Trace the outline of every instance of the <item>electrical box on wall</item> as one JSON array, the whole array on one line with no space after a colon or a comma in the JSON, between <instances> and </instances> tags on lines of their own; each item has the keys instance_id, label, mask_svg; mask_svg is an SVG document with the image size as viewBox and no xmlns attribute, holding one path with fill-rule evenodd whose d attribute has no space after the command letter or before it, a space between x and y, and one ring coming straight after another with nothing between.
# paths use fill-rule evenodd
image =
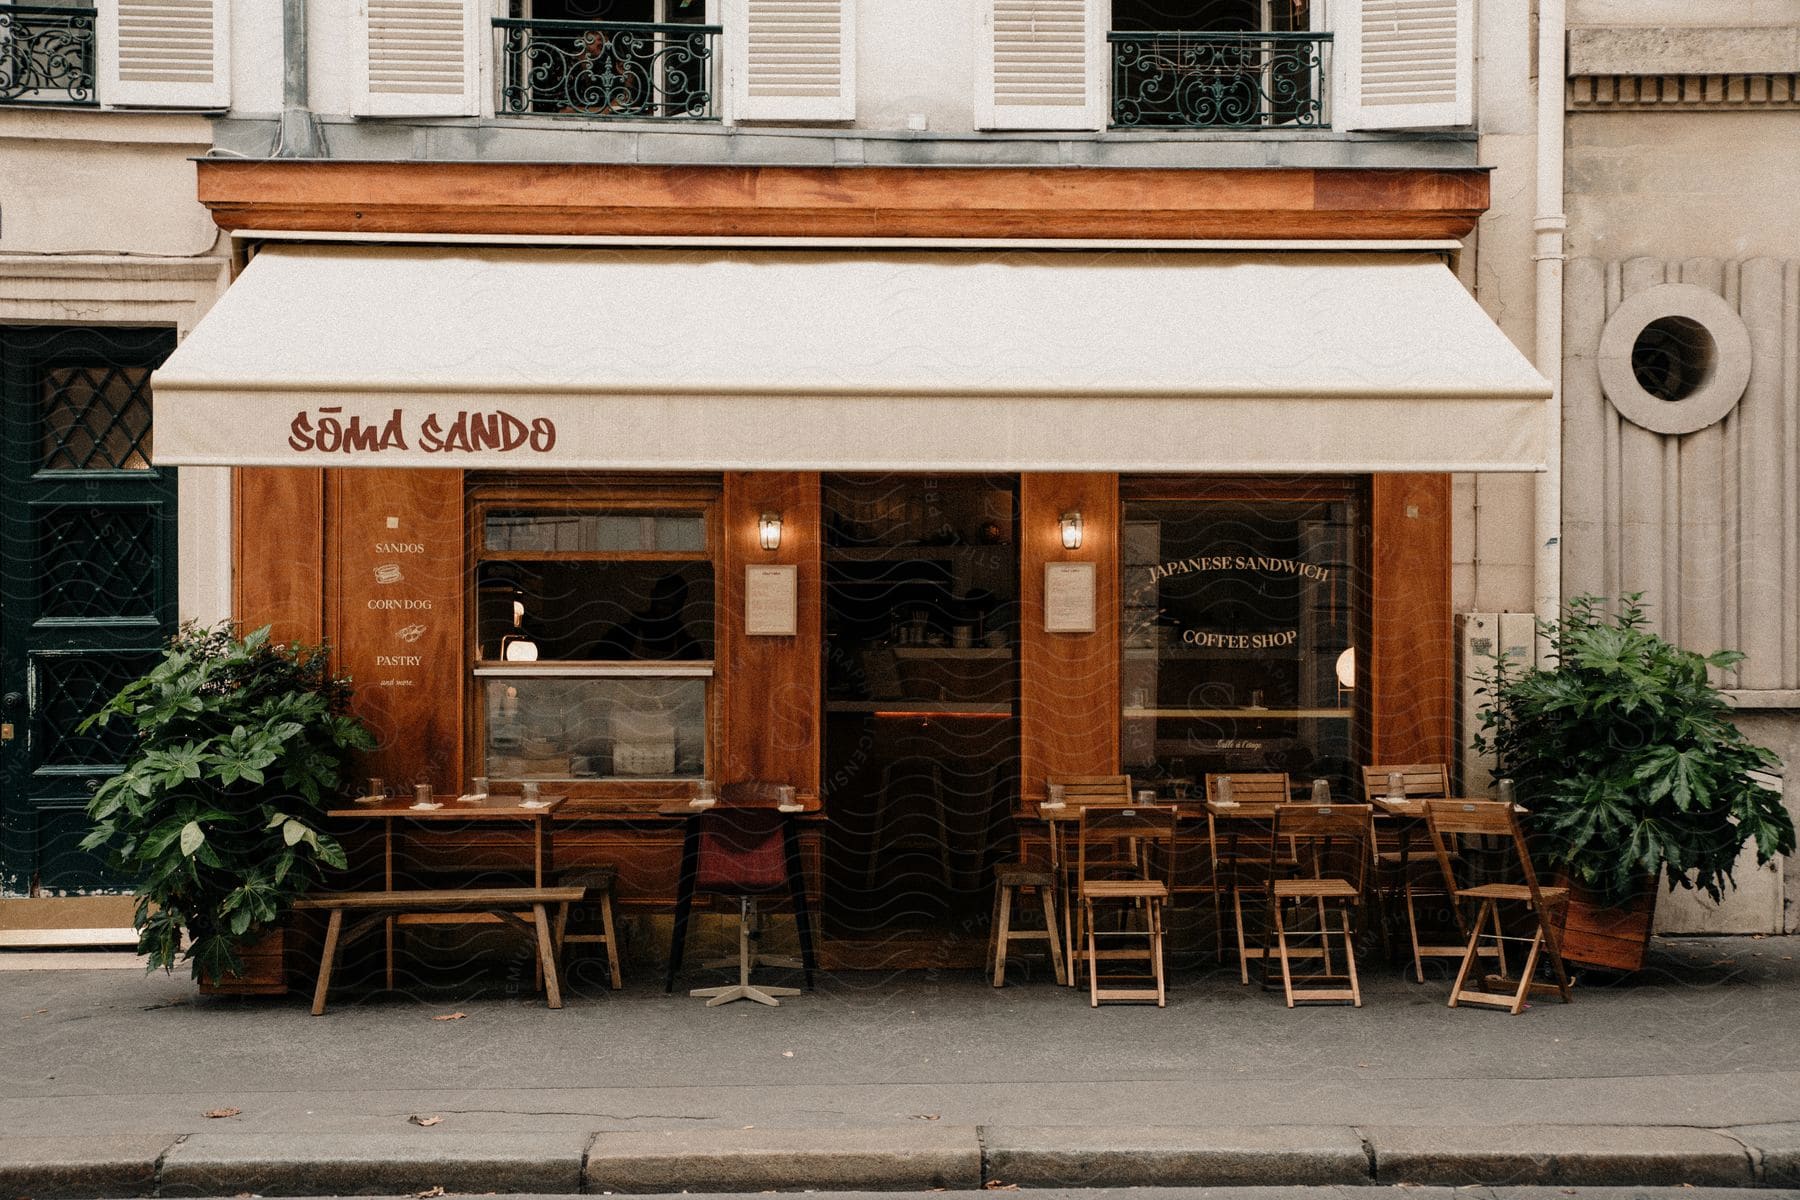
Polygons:
<instances>
[{"instance_id":1,"label":"electrical box on wall","mask_svg":"<svg viewBox=\"0 0 1800 1200\"><path fill-rule=\"evenodd\" d=\"M1458 795L1485 796L1493 793L1493 755L1478 755L1471 745L1481 727L1481 713L1492 698L1477 694L1482 687L1482 677L1492 674L1502 654L1515 669L1535 664L1535 618L1533 613L1470 613L1457 616L1457 669L1460 682L1457 717L1459 760L1457 765Z\"/></svg>"}]
</instances>

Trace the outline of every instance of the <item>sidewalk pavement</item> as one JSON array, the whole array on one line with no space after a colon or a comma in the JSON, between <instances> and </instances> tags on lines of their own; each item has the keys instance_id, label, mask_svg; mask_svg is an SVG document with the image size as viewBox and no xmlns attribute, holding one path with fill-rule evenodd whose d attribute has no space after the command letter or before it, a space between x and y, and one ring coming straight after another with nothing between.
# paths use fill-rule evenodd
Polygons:
<instances>
[{"instance_id":1,"label":"sidewalk pavement","mask_svg":"<svg viewBox=\"0 0 1800 1200\"><path fill-rule=\"evenodd\" d=\"M1800 938L1659 940L1650 969L1625 981L1582 980L1573 1005L1539 1001L1522 1016L1447 1007L1443 973L1420 986L1374 964L1365 971L1365 1007L1298 1010L1218 969L1177 976L1168 1008L1088 1008L1085 998L1020 967L998 991L972 972L838 973L776 1011L742 1003L714 1010L643 977L610 994L592 970L574 972L565 1010L545 1010L518 969L401 995L346 991L317 1019L298 995L274 1002L199 997L185 979L103 971L0 972L0 1196L391 1192L626 1192L1061 1187L1426 1184L1800 1186Z\"/></svg>"}]
</instances>

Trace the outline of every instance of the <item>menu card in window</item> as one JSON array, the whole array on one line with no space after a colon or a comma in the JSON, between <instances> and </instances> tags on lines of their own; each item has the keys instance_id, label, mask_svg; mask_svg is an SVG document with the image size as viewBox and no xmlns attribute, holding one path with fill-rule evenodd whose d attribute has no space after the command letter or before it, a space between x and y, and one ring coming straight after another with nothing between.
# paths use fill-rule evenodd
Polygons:
<instances>
[{"instance_id":1,"label":"menu card in window","mask_svg":"<svg viewBox=\"0 0 1800 1200\"><path fill-rule=\"evenodd\" d=\"M1053 633L1093 633L1096 629L1096 573L1094 563L1048 563L1045 568L1045 631Z\"/></svg>"},{"instance_id":2,"label":"menu card in window","mask_svg":"<svg viewBox=\"0 0 1800 1200\"><path fill-rule=\"evenodd\" d=\"M792 565L750 565L746 569L745 604L745 633L752 636L795 636L797 632L797 568Z\"/></svg>"}]
</instances>

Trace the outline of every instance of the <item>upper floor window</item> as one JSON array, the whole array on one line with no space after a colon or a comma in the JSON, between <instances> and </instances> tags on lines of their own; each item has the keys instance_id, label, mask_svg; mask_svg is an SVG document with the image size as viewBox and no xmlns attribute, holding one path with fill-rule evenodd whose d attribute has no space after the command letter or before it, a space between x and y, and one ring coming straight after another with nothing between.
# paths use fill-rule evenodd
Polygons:
<instances>
[{"instance_id":1,"label":"upper floor window","mask_svg":"<svg viewBox=\"0 0 1800 1200\"><path fill-rule=\"evenodd\" d=\"M21 104L96 105L96 9L64 0L44 0L30 4L0 3L0 102Z\"/></svg>"},{"instance_id":2,"label":"upper floor window","mask_svg":"<svg viewBox=\"0 0 1800 1200\"><path fill-rule=\"evenodd\" d=\"M1327 104L1331 34L1312 31L1309 0L1113 0L1108 42L1111 53L1110 124L1122 128L1198 128L1329 127Z\"/></svg>"},{"instance_id":3,"label":"upper floor window","mask_svg":"<svg viewBox=\"0 0 1800 1200\"><path fill-rule=\"evenodd\" d=\"M627 118L716 119L719 65L715 53L720 27L706 23L706 0L511 0L509 17L495 20L500 40L498 111L504 114L535 114Z\"/></svg>"},{"instance_id":4,"label":"upper floor window","mask_svg":"<svg viewBox=\"0 0 1800 1200\"><path fill-rule=\"evenodd\" d=\"M232 0L110 0L97 7L92 0L34 0L28 3L0 0L0 104L87 107L221 110L228 107L230 78L227 9ZM108 20L100 21L100 7L105 7Z\"/></svg>"}]
</instances>

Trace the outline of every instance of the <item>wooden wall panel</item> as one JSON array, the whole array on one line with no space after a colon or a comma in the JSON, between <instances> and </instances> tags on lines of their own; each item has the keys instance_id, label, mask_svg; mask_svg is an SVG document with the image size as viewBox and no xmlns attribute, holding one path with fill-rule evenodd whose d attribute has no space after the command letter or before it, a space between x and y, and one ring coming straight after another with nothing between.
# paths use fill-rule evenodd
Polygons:
<instances>
[{"instance_id":1,"label":"wooden wall panel","mask_svg":"<svg viewBox=\"0 0 1800 1200\"><path fill-rule=\"evenodd\" d=\"M735 472L725 474L721 507L720 614L716 689L723 695L721 728L711 775L720 783L762 779L795 784L805 802L816 805L820 785L822 701L822 512L819 474L798 472ZM748 636L744 630L744 591L747 565L791 564L797 566L797 636ZM775 552L761 549L758 539L758 517L767 510L783 515L782 545Z\"/></svg>"},{"instance_id":2,"label":"wooden wall panel","mask_svg":"<svg viewBox=\"0 0 1800 1200\"><path fill-rule=\"evenodd\" d=\"M1042 794L1047 775L1112 773L1117 770L1120 737L1118 525L1121 518L1116 474L1026 473L1020 479L1020 562L1021 630L1020 640L1022 797L1028 805ZM1095 562L1096 566L1096 631L1090 634L1046 633L1044 627L1044 566L1050 562ZM1084 526L1083 547L1066 551L1060 542L1059 516L1070 510L1082 512Z\"/></svg>"},{"instance_id":3,"label":"wooden wall panel","mask_svg":"<svg viewBox=\"0 0 1800 1200\"><path fill-rule=\"evenodd\" d=\"M463 788L462 744L467 665L464 661L464 504L462 471L429 469L362 469L332 471L327 474L330 619L328 623L339 669L353 676L356 710L375 735L379 747L365 760L364 773L381 775L392 788L428 779L439 792Z\"/></svg>"},{"instance_id":4,"label":"wooden wall panel","mask_svg":"<svg viewBox=\"0 0 1800 1200\"><path fill-rule=\"evenodd\" d=\"M229 160L214 158L198 162L198 196L222 229L580 235L1145 238L1461 238L1490 204L1486 168L1226 168L783 166L767 165Z\"/></svg>"},{"instance_id":5,"label":"wooden wall panel","mask_svg":"<svg viewBox=\"0 0 1800 1200\"><path fill-rule=\"evenodd\" d=\"M321 470L293 468L247 468L234 470L233 505L233 617L246 632L270 624L274 640L316 643L324 637L324 476Z\"/></svg>"},{"instance_id":6,"label":"wooden wall panel","mask_svg":"<svg viewBox=\"0 0 1800 1200\"><path fill-rule=\"evenodd\" d=\"M1376 762L1450 762L1454 761L1455 637L1450 588L1451 478L1446 474L1383 474L1372 476L1370 507L1371 642L1368 665L1372 725L1371 754Z\"/></svg>"}]
</instances>

